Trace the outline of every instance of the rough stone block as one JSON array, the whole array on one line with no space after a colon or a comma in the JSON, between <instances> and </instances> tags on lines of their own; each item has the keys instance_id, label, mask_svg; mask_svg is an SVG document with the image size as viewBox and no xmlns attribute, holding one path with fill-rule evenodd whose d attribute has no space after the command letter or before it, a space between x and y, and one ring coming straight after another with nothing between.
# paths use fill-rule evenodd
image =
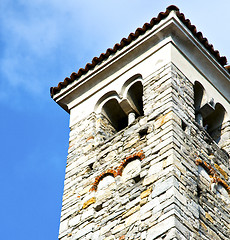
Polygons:
<instances>
[{"instance_id":1,"label":"rough stone block","mask_svg":"<svg viewBox=\"0 0 230 240\"><path fill-rule=\"evenodd\" d=\"M80 223L80 215L78 215L74 217L69 220L69 226L72 227Z\"/></svg>"},{"instance_id":2,"label":"rough stone block","mask_svg":"<svg viewBox=\"0 0 230 240\"><path fill-rule=\"evenodd\" d=\"M179 184L176 178L172 176L167 179L163 181L159 182L155 182L153 187L152 194L152 198L153 198L161 194L167 190L172 187L177 187L178 189Z\"/></svg>"},{"instance_id":3,"label":"rough stone block","mask_svg":"<svg viewBox=\"0 0 230 240\"><path fill-rule=\"evenodd\" d=\"M122 218L126 218L133 214L135 212L139 210L140 210L140 206L138 206L140 205L136 206L132 208L124 214Z\"/></svg>"},{"instance_id":4,"label":"rough stone block","mask_svg":"<svg viewBox=\"0 0 230 240\"><path fill-rule=\"evenodd\" d=\"M119 224L121 225L117 225L117 226L113 228L111 232L113 233L111 234L115 234L119 232L120 232L125 229L126 225L125 227L125 224Z\"/></svg>"},{"instance_id":5,"label":"rough stone block","mask_svg":"<svg viewBox=\"0 0 230 240\"><path fill-rule=\"evenodd\" d=\"M75 234L73 232L72 240L76 240L85 235L89 233L93 230L94 226L94 223L91 223L87 225L83 228L77 231Z\"/></svg>"},{"instance_id":6,"label":"rough stone block","mask_svg":"<svg viewBox=\"0 0 230 240\"><path fill-rule=\"evenodd\" d=\"M85 209L92 204L96 202L96 199L97 198L93 197L87 201L83 204L83 209Z\"/></svg>"},{"instance_id":7,"label":"rough stone block","mask_svg":"<svg viewBox=\"0 0 230 240\"><path fill-rule=\"evenodd\" d=\"M160 222L157 224L156 224L147 231L147 235L146 240L153 240L157 238L157 237L171 229L173 227L175 227L175 218L174 216L170 216L170 217L161 222Z\"/></svg>"},{"instance_id":8,"label":"rough stone block","mask_svg":"<svg viewBox=\"0 0 230 240\"><path fill-rule=\"evenodd\" d=\"M141 199L145 198L149 196L152 190L152 188L150 188L141 193L140 197Z\"/></svg>"},{"instance_id":9,"label":"rough stone block","mask_svg":"<svg viewBox=\"0 0 230 240\"><path fill-rule=\"evenodd\" d=\"M156 175L146 176L143 181L143 185L146 186L147 186L155 182L159 177L157 174Z\"/></svg>"},{"instance_id":10,"label":"rough stone block","mask_svg":"<svg viewBox=\"0 0 230 240\"><path fill-rule=\"evenodd\" d=\"M95 214L95 210L92 208L90 209L84 210L82 211L81 220L83 223L85 220L89 220L89 219L93 218L94 214Z\"/></svg>"},{"instance_id":11,"label":"rough stone block","mask_svg":"<svg viewBox=\"0 0 230 240\"><path fill-rule=\"evenodd\" d=\"M126 226L130 226L132 224L137 221L139 221L140 217L140 211L136 212L127 218L126 217L125 224Z\"/></svg>"}]
</instances>

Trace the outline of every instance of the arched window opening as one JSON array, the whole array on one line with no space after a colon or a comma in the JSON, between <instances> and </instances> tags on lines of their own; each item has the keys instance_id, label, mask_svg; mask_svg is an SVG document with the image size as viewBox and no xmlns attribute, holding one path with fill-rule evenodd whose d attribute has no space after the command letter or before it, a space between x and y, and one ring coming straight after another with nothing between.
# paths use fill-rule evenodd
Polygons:
<instances>
[{"instance_id":1,"label":"arched window opening","mask_svg":"<svg viewBox=\"0 0 230 240\"><path fill-rule=\"evenodd\" d=\"M138 116L142 116L144 115L143 110L143 99L142 101L143 93L143 86L141 82L139 81L137 81L128 89L127 94L127 98L131 104L132 108L136 110L136 115Z\"/></svg>"},{"instance_id":2,"label":"arched window opening","mask_svg":"<svg viewBox=\"0 0 230 240\"><path fill-rule=\"evenodd\" d=\"M198 122L202 127L203 125L203 118L204 118L211 113L210 112L214 111L214 109L212 105L212 101L211 103L206 103L207 99L204 88L203 87L200 83L196 81L194 85L194 100L195 118L196 122Z\"/></svg>"},{"instance_id":3,"label":"arched window opening","mask_svg":"<svg viewBox=\"0 0 230 240\"><path fill-rule=\"evenodd\" d=\"M218 144L221 138L221 131L223 122L226 115L226 112L224 108L221 104L217 103L215 107L215 110L209 115L203 119L203 124L205 128L209 134L213 139Z\"/></svg>"},{"instance_id":4,"label":"arched window opening","mask_svg":"<svg viewBox=\"0 0 230 240\"><path fill-rule=\"evenodd\" d=\"M204 89L202 85L201 83L200 85L200 83L196 81L194 85L194 106L196 111L197 111L201 108L202 104L203 101L204 103Z\"/></svg>"},{"instance_id":5,"label":"arched window opening","mask_svg":"<svg viewBox=\"0 0 230 240\"><path fill-rule=\"evenodd\" d=\"M137 117L144 115L143 108L143 101L142 99L143 95L143 91L142 78L140 74L137 74L132 77L126 81L123 85L119 94L114 90L108 92L101 97L96 104L94 109L97 114L101 113L111 124L115 131L119 131L123 129L134 122Z\"/></svg>"},{"instance_id":6,"label":"arched window opening","mask_svg":"<svg viewBox=\"0 0 230 240\"><path fill-rule=\"evenodd\" d=\"M215 102L213 98L208 98L206 94L205 90L203 87L199 82L195 82L194 87L194 103L195 115L195 119L197 123L204 127L204 128L209 134L216 143L219 143L221 139L221 135L222 125L226 116L226 111L223 106L219 103L214 104L216 103Z\"/></svg>"},{"instance_id":7,"label":"arched window opening","mask_svg":"<svg viewBox=\"0 0 230 240\"><path fill-rule=\"evenodd\" d=\"M112 125L116 130L117 131L119 131L126 127L128 124L128 117L125 113L116 99L111 99L105 103L102 108L102 113L105 115Z\"/></svg>"}]
</instances>

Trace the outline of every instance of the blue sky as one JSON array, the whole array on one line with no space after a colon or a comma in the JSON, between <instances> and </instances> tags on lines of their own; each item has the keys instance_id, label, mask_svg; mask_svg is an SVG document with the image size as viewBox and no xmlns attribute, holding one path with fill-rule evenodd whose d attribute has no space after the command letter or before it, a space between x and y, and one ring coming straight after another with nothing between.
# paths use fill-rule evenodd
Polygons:
<instances>
[{"instance_id":1,"label":"blue sky","mask_svg":"<svg viewBox=\"0 0 230 240\"><path fill-rule=\"evenodd\" d=\"M1 208L0 219L0 238L6 240L48 240L57 239L61 209L62 195L68 144L68 127L69 115L50 98L49 88L56 85L66 77L92 60L93 56L98 56L137 28L148 22L160 12L165 10L168 5L175 4L208 39L220 53L230 59L229 33L230 13L230 0L189 1L179 0L175 1L137 0L102 0L94 1L64 0L0 0L0 107L1 111L0 126L0 146L1 151L0 166L0 187L1 191L0 204Z\"/></svg>"}]
</instances>

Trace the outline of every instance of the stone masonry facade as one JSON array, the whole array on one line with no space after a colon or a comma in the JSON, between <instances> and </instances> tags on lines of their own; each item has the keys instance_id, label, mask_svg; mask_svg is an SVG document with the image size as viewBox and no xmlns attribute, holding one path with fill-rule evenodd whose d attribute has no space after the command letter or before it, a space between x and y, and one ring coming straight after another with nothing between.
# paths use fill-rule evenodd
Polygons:
<instances>
[{"instance_id":1,"label":"stone masonry facade","mask_svg":"<svg viewBox=\"0 0 230 240\"><path fill-rule=\"evenodd\" d=\"M135 239L148 240L152 239L215 240L228 240L230 235L230 196L229 163L230 145L229 141L230 127L230 121L225 122L220 133L224 136L224 141L217 144L210 136L205 129L195 121L194 98L194 85L171 63L169 63L142 80L143 86L143 114L125 128L117 132L103 115L93 112L86 118L71 126L69 144L59 236L59 240L74 240L81 239L108 240Z\"/></svg>"}]
</instances>

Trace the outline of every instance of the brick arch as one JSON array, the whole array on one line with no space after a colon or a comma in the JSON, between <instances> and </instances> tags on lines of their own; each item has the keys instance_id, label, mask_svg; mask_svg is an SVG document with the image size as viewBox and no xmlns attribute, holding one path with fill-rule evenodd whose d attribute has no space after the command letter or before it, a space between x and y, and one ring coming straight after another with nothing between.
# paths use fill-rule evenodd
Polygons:
<instances>
[{"instance_id":1,"label":"brick arch","mask_svg":"<svg viewBox=\"0 0 230 240\"><path fill-rule=\"evenodd\" d=\"M99 176L96 177L92 187L91 187L90 191L96 191L99 183L101 180L107 176L111 176L115 178L117 176L116 171L112 169L109 169L107 170L99 175Z\"/></svg>"},{"instance_id":2,"label":"brick arch","mask_svg":"<svg viewBox=\"0 0 230 240\"><path fill-rule=\"evenodd\" d=\"M138 159L141 161L145 158L143 151L142 151L135 153L125 158L118 167L114 169L112 168L105 171L95 178L95 181L94 181L92 186L90 190L91 191L97 191L97 188L100 181L107 176L113 176L114 178L118 176L122 176L122 173L126 165L132 161Z\"/></svg>"},{"instance_id":3,"label":"brick arch","mask_svg":"<svg viewBox=\"0 0 230 240\"><path fill-rule=\"evenodd\" d=\"M219 174L216 171L212 166L205 161L199 158L198 157L195 161L195 162L197 166L201 166L207 173L211 179L212 184L213 183L220 184L228 193L230 196L230 187L226 181L220 178Z\"/></svg>"},{"instance_id":4,"label":"brick arch","mask_svg":"<svg viewBox=\"0 0 230 240\"><path fill-rule=\"evenodd\" d=\"M124 158L126 159L122 161L122 162L117 169L117 175L123 176L122 175L122 173L126 165L132 161L138 159L141 161L145 157L143 152L142 151L140 152L132 154L134 155L129 155L131 156Z\"/></svg>"}]
</instances>

